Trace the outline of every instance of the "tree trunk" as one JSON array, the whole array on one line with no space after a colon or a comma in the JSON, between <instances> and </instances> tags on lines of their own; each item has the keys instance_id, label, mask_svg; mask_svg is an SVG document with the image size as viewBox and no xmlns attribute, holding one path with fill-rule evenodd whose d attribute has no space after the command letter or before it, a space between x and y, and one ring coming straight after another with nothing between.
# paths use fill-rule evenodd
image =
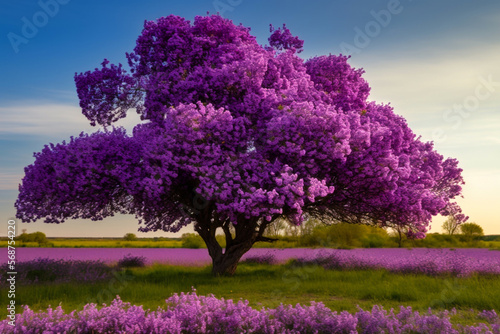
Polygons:
<instances>
[{"instance_id":1,"label":"tree trunk","mask_svg":"<svg viewBox=\"0 0 500 334\"><path fill-rule=\"evenodd\" d=\"M212 273L216 276L232 276L236 272L237 266L242 256L251 248L252 244L241 244L236 247L226 248L225 252L216 257L212 257Z\"/></svg>"},{"instance_id":2,"label":"tree trunk","mask_svg":"<svg viewBox=\"0 0 500 334\"><path fill-rule=\"evenodd\" d=\"M248 219L243 219L235 225L231 225L228 219L221 221L215 211L215 205L206 205L203 211L196 217L195 230L202 238L207 246L209 254L212 259L212 273L216 276L226 275L231 276L235 273L239 261L244 254L250 250L255 242L260 241L274 241L278 240L262 236L270 222L262 220L258 218ZM216 229L221 227L224 232L226 240L226 247L224 251L218 242L216 236ZM234 226L234 237L231 232L231 226Z\"/></svg>"}]
</instances>

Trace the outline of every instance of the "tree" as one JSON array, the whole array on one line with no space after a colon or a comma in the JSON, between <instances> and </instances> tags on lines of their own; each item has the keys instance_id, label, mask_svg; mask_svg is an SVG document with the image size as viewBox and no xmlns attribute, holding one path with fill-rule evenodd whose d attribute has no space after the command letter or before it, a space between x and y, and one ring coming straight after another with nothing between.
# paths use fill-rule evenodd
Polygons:
<instances>
[{"instance_id":1,"label":"tree","mask_svg":"<svg viewBox=\"0 0 500 334\"><path fill-rule=\"evenodd\" d=\"M133 241L137 240L137 236L133 233L126 233L123 238L124 240L129 241Z\"/></svg>"},{"instance_id":2,"label":"tree","mask_svg":"<svg viewBox=\"0 0 500 334\"><path fill-rule=\"evenodd\" d=\"M193 249L201 248L203 245L203 241L200 237L200 236L194 233L184 233L181 238L182 240L182 247L185 248L195 248Z\"/></svg>"},{"instance_id":3,"label":"tree","mask_svg":"<svg viewBox=\"0 0 500 334\"><path fill-rule=\"evenodd\" d=\"M20 241L25 243L30 242L35 242L41 245L47 244L47 240L46 236L43 232L39 232L27 233L25 231L16 238Z\"/></svg>"},{"instance_id":4,"label":"tree","mask_svg":"<svg viewBox=\"0 0 500 334\"><path fill-rule=\"evenodd\" d=\"M286 221L282 219L277 219L270 223L267 227L264 236L272 238L276 238L280 236L282 231L284 231L287 225Z\"/></svg>"},{"instance_id":5,"label":"tree","mask_svg":"<svg viewBox=\"0 0 500 334\"><path fill-rule=\"evenodd\" d=\"M396 237L398 243L398 247L401 248L402 248L403 244L403 242L406 238L406 236L408 233L408 227L395 224L392 228Z\"/></svg>"},{"instance_id":6,"label":"tree","mask_svg":"<svg viewBox=\"0 0 500 334\"><path fill-rule=\"evenodd\" d=\"M470 223L464 223L460 225L460 229L462 234L467 238L467 240L471 241L478 238L479 237L484 235L483 228L479 225L478 224L473 222L468 222Z\"/></svg>"},{"instance_id":7,"label":"tree","mask_svg":"<svg viewBox=\"0 0 500 334\"><path fill-rule=\"evenodd\" d=\"M458 220L452 215L451 214L443 224L442 227L443 231L449 235L453 235L457 232L459 231L460 226L461 222Z\"/></svg>"},{"instance_id":8,"label":"tree","mask_svg":"<svg viewBox=\"0 0 500 334\"><path fill-rule=\"evenodd\" d=\"M84 134L57 145L51 144L35 155L35 162L26 168L16 205L18 218L27 223L44 217L46 223L60 223L70 218L85 218L99 220L117 213L131 213L138 218L143 232L160 230L174 232L191 223L206 244L213 263L213 274L233 274L242 255L258 241L273 241L263 233L274 220L283 219L298 227L307 216L329 223L341 221L366 224L411 226L408 233L416 237L424 237L432 216L449 213L454 204L453 199L461 194L462 176L456 159L445 159L434 150L432 143L424 143L411 131L402 117L395 114L391 106L367 101L370 88L362 76L363 70L350 67L347 56L320 56L305 61L297 56L304 44L284 26L272 31L268 46L260 46L247 29L219 16L196 17L192 24L183 18L173 15L146 23L133 52L127 54L129 71L104 59L102 68L74 75L82 112L93 125L100 124L104 129L91 134ZM123 129L112 127L112 123L125 116L130 108L135 108L144 122L136 126L130 136ZM216 240L217 229L224 231L226 244L225 251Z\"/></svg>"}]
</instances>

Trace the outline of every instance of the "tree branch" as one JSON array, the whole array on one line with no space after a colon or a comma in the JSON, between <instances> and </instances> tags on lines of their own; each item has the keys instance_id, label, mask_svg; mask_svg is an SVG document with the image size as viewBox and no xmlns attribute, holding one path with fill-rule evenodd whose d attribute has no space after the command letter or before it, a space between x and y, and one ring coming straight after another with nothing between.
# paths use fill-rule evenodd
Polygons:
<instances>
[{"instance_id":1,"label":"tree branch","mask_svg":"<svg viewBox=\"0 0 500 334\"><path fill-rule=\"evenodd\" d=\"M272 238L261 236L257 236L256 240L254 241L258 242L256 241L271 242L275 242L279 240L278 238Z\"/></svg>"}]
</instances>

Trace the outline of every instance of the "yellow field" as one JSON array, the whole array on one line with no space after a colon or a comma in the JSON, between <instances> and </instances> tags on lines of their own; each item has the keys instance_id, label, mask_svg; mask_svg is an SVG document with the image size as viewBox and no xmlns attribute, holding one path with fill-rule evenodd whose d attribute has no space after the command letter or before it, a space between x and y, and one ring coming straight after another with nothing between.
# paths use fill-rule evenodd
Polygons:
<instances>
[{"instance_id":1,"label":"yellow field","mask_svg":"<svg viewBox=\"0 0 500 334\"><path fill-rule=\"evenodd\" d=\"M69 248L181 248L182 240L174 240L161 238L157 239L148 238L131 241L126 241L121 238L111 239L87 239L83 238L79 239L65 238L47 238L47 244L40 245L35 242L28 242L24 243L19 241L15 242L17 247L46 247ZM3 239L0 243L0 247L7 247L7 241Z\"/></svg>"}]
</instances>

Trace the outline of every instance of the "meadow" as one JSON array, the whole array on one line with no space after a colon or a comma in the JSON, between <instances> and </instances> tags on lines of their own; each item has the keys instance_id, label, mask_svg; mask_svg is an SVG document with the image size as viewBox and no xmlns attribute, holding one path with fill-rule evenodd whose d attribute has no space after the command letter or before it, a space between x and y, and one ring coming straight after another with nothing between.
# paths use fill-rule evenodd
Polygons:
<instances>
[{"instance_id":1,"label":"meadow","mask_svg":"<svg viewBox=\"0 0 500 334\"><path fill-rule=\"evenodd\" d=\"M241 262L234 277L212 277L206 250L169 249L94 249L27 249L19 249L22 259L17 268L26 275L19 277L16 299L18 305L29 305L35 312L60 305L66 311L83 310L85 303L109 304L119 295L121 300L151 310L166 309L176 303L166 298L187 298L198 306L202 297L212 294L219 299L210 301L209 305L220 302L221 298L235 300L248 300L248 306L255 310L266 308L277 309L281 305L311 305L311 301L320 302L333 311L359 314L361 308L379 320L381 316L372 307L377 304L387 310L394 309L399 312L401 306L410 307L422 316L431 308L435 316L445 311L456 309L447 315L456 328L460 325L478 325L490 322L493 330L499 320L490 310L500 310L500 252L483 249L432 250L426 249L368 249L346 250L318 249L253 249ZM37 259L36 252L45 250L55 251L50 261ZM175 293L188 293L196 289L196 295L171 297ZM133 261L126 265L119 263L128 255ZM57 275L44 276L44 269ZM169 251L175 253L169 258L164 255ZM4 296L6 288L2 286L0 293ZM87 272L86 279L77 273ZM22 254L29 251L33 253L31 257ZM3 318L7 315L5 309L0 313ZM321 312L313 305L313 313ZM76 256L87 252L88 257ZM23 269L21 263L29 264ZM179 260L182 251L185 256Z\"/></svg>"},{"instance_id":2,"label":"meadow","mask_svg":"<svg viewBox=\"0 0 500 334\"><path fill-rule=\"evenodd\" d=\"M178 248L182 247L182 242L180 239L168 238L142 238L129 241L122 238L46 238L47 241L41 244L37 242L25 242L17 241L17 247L53 248ZM0 240L0 247L7 247L7 240Z\"/></svg>"}]
</instances>

